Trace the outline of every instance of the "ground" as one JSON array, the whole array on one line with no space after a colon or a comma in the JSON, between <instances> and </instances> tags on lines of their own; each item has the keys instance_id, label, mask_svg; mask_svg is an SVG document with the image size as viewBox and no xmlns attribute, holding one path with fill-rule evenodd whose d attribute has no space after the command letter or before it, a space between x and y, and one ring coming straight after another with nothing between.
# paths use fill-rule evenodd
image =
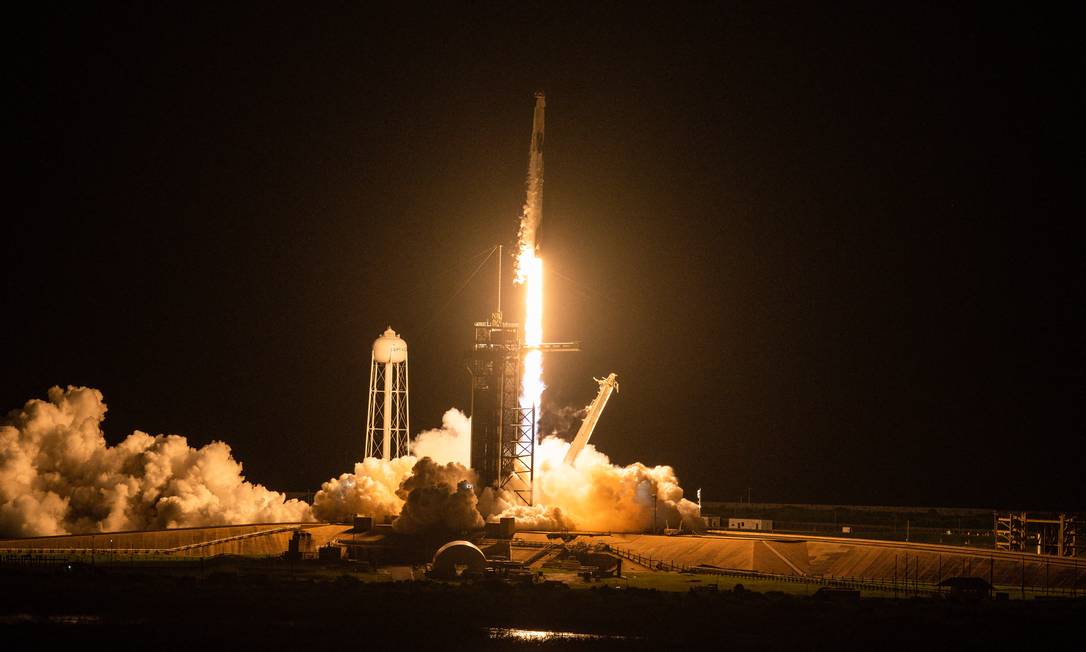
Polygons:
<instances>
[{"instance_id":1,"label":"ground","mask_svg":"<svg viewBox=\"0 0 1086 652\"><path fill-rule=\"evenodd\" d=\"M427 581L394 581L398 574L343 572L343 567L232 559L202 564L156 568L63 566L46 569L0 568L5 589L0 598L0 635L6 640L140 648L191 649L231 646L284 648L288 645L398 645L412 648L505 649L520 647L673 649L681 645L722 644L733 650L797 645L857 649L875 644L882 648L961 644L992 645L1073 631L1086 615L1086 599L963 603L934 598L872 598L838 603L804 595L802 585L779 586L743 581L747 590L735 591L735 579L668 573L630 573L628 579L594 583L570 582L571 589L553 585L511 586L500 582L446 583ZM528 640L510 637L519 629L588 634L617 638ZM689 591L689 587L718 582L718 592Z\"/></svg>"}]
</instances>

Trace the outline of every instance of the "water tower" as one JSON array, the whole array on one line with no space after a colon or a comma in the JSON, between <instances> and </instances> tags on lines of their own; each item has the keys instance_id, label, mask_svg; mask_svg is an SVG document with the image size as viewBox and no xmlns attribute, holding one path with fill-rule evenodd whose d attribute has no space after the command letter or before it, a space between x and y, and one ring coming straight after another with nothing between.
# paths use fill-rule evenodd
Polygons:
<instances>
[{"instance_id":1,"label":"water tower","mask_svg":"<svg viewBox=\"0 0 1086 652\"><path fill-rule=\"evenodd\" d=\"M407 343L390 327L373 343L368 401L365 446L365 457L375 457L387 460L409 454L409 409Z\"/></svg>"}]
</instances>

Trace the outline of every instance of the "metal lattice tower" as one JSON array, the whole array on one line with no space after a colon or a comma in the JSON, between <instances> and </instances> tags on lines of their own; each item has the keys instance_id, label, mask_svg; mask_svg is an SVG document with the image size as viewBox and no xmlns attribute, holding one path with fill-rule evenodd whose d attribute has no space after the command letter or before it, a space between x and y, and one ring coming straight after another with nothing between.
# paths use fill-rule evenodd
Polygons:
<instances>
[{"instance_id":1,"label":"metal lattice tower","mask_svg":"<svg viewBox=\"0 0 1086 652\"><path fill-rule=\"evenodd\" d=\"M374 341L371 359L365 442L365 457L374 457L386 460L409 455L409 405L407 343L390 327Z\"/></svg>"},{"instance_id":2,"label":"metal lattice tower","mask_svg":"<svg viewBox=\"0 0 1086 652\"><path fill-rule=\"evenodd\" d=\"M1083 520L1081 514L1036 515L1032 516L1025 512L1015 512L1003 513L995 512L994 519L995 549L1017 552L1031 552L1035 550L1037 554L1065 557L1075 557L1080 549L1077 537L1079 523Z\"/></svg>"},{"instance_id":3,"label":"metal lattice tower","mask_svg":"<svg viewBox=\"0 0 1086 652\"><path fill-rule=\"evenodd\" d=\"M520 504L533 505L533 491L534 448L537 440L535 407L521 407L519 401L524 351L532 349L547 352L567 352L580 350L580 342L545 343L532 347L524 347L519 324L502 321L501 312L495 312L489 321L474 323L474 340L467 365L472 377L471 437L471 465L478 475L480 490L489 487L510 491Z\"/></svg>"},{"instance_id":4,"label":"metal lattice tower","mask_svg":"<svg viewBox=\"0 0 1086 652\"><path fill-rule=\"evenodd\" d=\"M520 324L504 322L500 312L495 312L489 321L474 323L475 335L469 361L469 370L472 376L472 422L471 465L479 476L479 486L510 490L523 504L532 505L532 474L535 438L534 428L535 416L533 408L520 408L518 399L522 370L522 351Z\"/></svg>"},{"instance_id":5,"label":"metal lattice tower","mask_svg":"<svg viewBox=\"0 0 1086 652\"><path fill-rule=\"evenodd\" d=\"M506 411L505 415L508 421L503 429L503 435L509 438L503 439L501 454L501 471L499 487L510 491L525 505L533 505L533 481L535 433L536 416L534 407L524 407L516 406Z\"/></svg>"}]
</instances>

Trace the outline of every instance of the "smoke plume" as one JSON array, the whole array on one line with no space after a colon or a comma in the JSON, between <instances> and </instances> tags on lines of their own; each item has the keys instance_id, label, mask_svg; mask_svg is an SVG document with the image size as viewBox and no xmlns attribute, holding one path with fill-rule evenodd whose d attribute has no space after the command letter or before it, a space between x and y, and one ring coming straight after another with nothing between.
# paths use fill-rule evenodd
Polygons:
<instances>
[{"instance_id":1,"label":"smoke plume","mask_svg":"<svg viewBox=\"0 0 1086 652\"><path fill-rule=\"evenodd\" d=\"M98 390L83 387L53 388L46 401L35 399L9 414L0 428L0 536L26 536L266 522L292 522L310 520L342 521L357 513L395 518L394 529L408 534L437 529L452 531L480 528L485 518L516 517L519 529L640 531L652 528L655 509L657 527L684 525L695 530L700 523L696 504L686 500L671 467L649 467L639 463L619 467L589 444L571 467L562 461L570 443L548 436L536 448L534 506L518 505L510 493L486 488L477 499L473 491L458 487L461 481L475 482L474 473L465 466L470 456L470 419L454 408L444 414L442 428L420 433L411 448L416 454L386 461L370 458L356 464L353 471L325 481L312 507L246 481L227 444L219 441L194 449L183 436L134 432L116 446L107 446L101 427L107 409Z\"/></svg>"},{"instance_id":2,"label":"smoke plume","mask_svg":"<svg viewBox=\"0 0 1086 652\"><path fill-rule=\"evenodd\" d=\"M21 409L11 411L0 425L0 536L38 536L88 532L167 528L266 522L293 522L313 520L308 505L244 480L241 464L232 457L228 444L216 441L197 449L189 446L185 437L177 435L151 435L137 430L116 446L108 446L100 427L107 410L100 390L69 386L65 391L55 386L48 391L48 401L32 399Z\"/></svg>"},{"instance_id":3,"label":"smoke plume","mask_svg":"<svg viewBox=\"0 0 1086 652\"><path fill-rule=\"evenodd\" d=\"M314 514L322 520L344 520L356 512L380 517L400 515L393 525L397 531L412 533L439 528L452 531L481 527L483 521L513 516L519 529L643 531L655 528L681 527L695 531L703 528L697 505L686 499L671 466L651 467L638 463L618 467L589 443L578 457L574 467L563 462L570 443L557 437L547 437L536 447L534 506L521 505L510 492L484 488L477 501L473 492L456 489L460 480L474 481L474 474L465 466L470 454L470 419L456 408L445 412L442 428L420 433L411 449L418 457L408 456L386 462L371 458L355 465L355 472L327 481L315 498Z\"/></svg>"},{"instance_id":4,"label":"smoke plume","mask_svg":"<svg viewBox=\"0 0 1086 652\"><path fill-rule=\"evenodd\" d=\"M416 458L429 457L441 464L453 462L465 466L470 466L471 428L470 418L457 408L451 408L443 414L441 428L424 431L415 437L411 445L411 452Z\"/></svg>"},{"instance_id":5,"label":"smoke plume","mask_svg":"<svg viewBox=\"0 0 1086 652\"><path fill-rule=\"evenodd\" d=\"M587 413L587 408L583 406L577 407L565 405L559 405L545 398L542 407L540 419L540 432L551 435L561 435L577 429Z\"/></svg>"},{"instance_id":6,"label":"smoke plume","mask_svg":"<svg viewBox=\"0 0 1086 652\"><path fill-rule=\"evenodd\" d=\"M518 501L511 491L486 488L481 494L479 500L479 508L481 512L488 515L487 521L496 521L503 517L514 517L518 530L572 530L577 529L576 523L567 517L560 507L547 506L538 502L529 506Z\"/></svg>"},{"instance_id":7,"label":"smoke plume","mask_svg":"<svg viewBox=\"0 0 1086 652\"><path fill-rule=\"evenodd\" d=\"M314 497L313 512L315 517L325 522L343 522L358 514L373 516L378 520L399 514L405 501L397 494L403 481L411 475L417 459L412 456L405 456L387 461L377 458L367 458L362 462L356 463L353 473L346 473L325 482Z\"/></svg>"},{"instance_id":8,"label":"smoke plume","mask_svg":"<svg viewBox=\"0 0 1086 652\"><path fill-rule=\"evenodd\" d=\"M458 488L462 480L474 484L477 476L469 469L471 434L470 418L458 409L450 408L443 416L441 428L424 431L414 438L411 445L412 455L388 460L369 458L356 464L353 473L346 473L325 482L315 497L313 510L316 517L324 521L344 522L357 513L378 518L394 517L393 526L396 531L406 533L440 530L451 532L481 528L484 523L474 490Z\"/></svg>"},{"instance_id":9,"label":"smoke plume","mask_svg":"<svg viewBox=\"0 0 1086 652\"><path fill-rule=\"evenodd\" d=\"M484 521L477 508L477 498L471 486L476 480L474 472L462 465L452 462L443 466L424 456L415 465L412 476L404 481L398 493L404 501L404 507L399 517L393 523L393 530L408 534L437 530L452 532L483 528ZM465 487L462 482L470 483Z\"/></svg>"},{"instance_id":10,"label":"smoke plume","mask_svg":"<svg viewBox=\"0 0 1086 652\"><path fill-rule=\"evenodd\" d=\"M473 478L467 467L470 457L470 419L459 410L451 408L443 415L443 427L422 432L414 438L411 445L412 455L392 459L387 462L377 458L368 458L356 464L352 473L345 473L324 483L314 499L314 515L323 521L342 522L357 514L369 515L379 519L400 515L411 491L432 484L446 484L453 495L460 480ZM433 463L459 466L462 471L450 471L449 476L463 476L449 481L432 469ZM421 505L413 508L416 514ZM416 527L405 523L404 527Z\"/></svg>"},{"instance_id":11,"label":"smoke plume","mask_svg":"<svg viewBox=\"0 0 1086 652\"><path fill-rule=\"evenodd\" d=\"M451 532L481 528L484 522L477 508L477 499L472 488L459 488L461 482L475 483L475 472L456 462L448 462L443 465L429 457L407 456L386 461L371 457L355 465L355 472L326 481L315 497L313 510L316 517L324 521L342 522L357 514L369 515L380 519L394 515L393 528L398 532L412 534L425 531L440 530Z\"/></svg>"},{"instance_id":12,"label":"smoke plume","mask_svg":"<svg viewBox=\"0 0 1086 652\"><path fill-rule=\"evenodd\" d=\"M658 530L670 525L696 531L704 528L697 504L685 499L672 468L668 466L649 467L636 462L627 466L613 465L607 456L588 444L578 457L574 467L563 462L570 443L556 437L546 437L536 448L534 506L516 505L507 491L487 497L484 507L493 518L508 516L516 517L518 529L570 529L612 531L643 531L653 528L654 513Z\"/></svg>"}]
</instances>

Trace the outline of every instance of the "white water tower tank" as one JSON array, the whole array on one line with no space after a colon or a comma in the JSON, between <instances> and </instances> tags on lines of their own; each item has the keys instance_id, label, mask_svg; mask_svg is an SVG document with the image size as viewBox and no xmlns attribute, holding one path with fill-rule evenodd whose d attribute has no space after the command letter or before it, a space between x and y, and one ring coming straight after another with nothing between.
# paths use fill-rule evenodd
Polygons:
<instances>
[{"instance_id":1,"label":"white water tower tank","mask_svg":"<svg viewBox=\"0 0 1086 652\"><path fill-rule=\"evenodd\" d=\"M396 363L400 363L406 361L407 357L407 344L393 329L389 328L373 342L373 360L381 364Z\"/></svg>"},{"instance_id":2,"label":"white water tower tank","mask_svg":"<svg viewBox=\"0 0 1086 652\"><path fill-rule=\"evenodd\" d=\"M365 457L374 457L386 460L407 455L409 451L409 415L407 343L390 327L374 341L372 350L365 445Z\"/></svg>"}]
</instances>

